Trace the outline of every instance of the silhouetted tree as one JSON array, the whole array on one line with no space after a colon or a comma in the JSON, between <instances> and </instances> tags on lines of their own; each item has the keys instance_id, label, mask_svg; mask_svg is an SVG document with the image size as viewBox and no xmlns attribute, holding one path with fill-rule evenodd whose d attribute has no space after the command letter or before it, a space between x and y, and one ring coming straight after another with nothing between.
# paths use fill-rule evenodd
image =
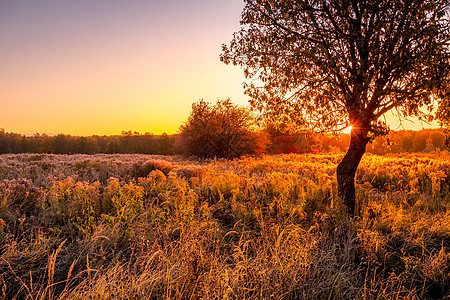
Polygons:
<instances>
[{"instance_id":1,"label":"silhouetted tree","mask_svg":"<svg viewBox=\"0 0 450 300\"><path fill-rule=\"evenodd\" d=\"M228 100L219 100L214 106L202 100L196 103L192 104L192 110L188 119L184 125L180 126L180 132L177 143L179 152L188 155L194 155L203 158L234 158L246 154L251 154L256 152L258 148L258 138L255 118L249 109L233 104Z\"/></svg>"},{"instance_id":2,"label":"silhouetted tree","mask_svg":"<svg viewBox=\"0 0 450 300\"><path fill-rule=\"evenodd\" d=\"M441 101L441 102L438 109L437 116L441 126L444 130L445 134L444 145L448 148L450 148L450 99L448 99ZM441 91L444 97L448 97L447 93L450 93L450 83L449 86L445 91Z\"/></svg>"},{"instance_id":3,"label":"silhouetted tree","mask_svg":"<svg viewBox=\"0 0 450 300\"><path fill-rule=\"evenodd\" d=\"M337 168L338 193L352 215L355 210L355 173L368 143L374 136L388 133L387 126L379 118L394 108L403 116L414 116L431 120L432 98L442 99L448 97L442 93L449 78L450 63L449 36L449 2L445 0L344 0L337 1L323 0L244 0L245 4L241 19L242 29L236 33L229 46L224 45L221 60L226 63L233 63L243 67L246 77L263 83L259 88L254 82L245 87L246 92L251 98L250 104L265 115L287 115L319 130L335 129L350 123L353 127L349 149ZM420 109L425 106L430 110L424 112Z\"/></svg>"}]
</instances>

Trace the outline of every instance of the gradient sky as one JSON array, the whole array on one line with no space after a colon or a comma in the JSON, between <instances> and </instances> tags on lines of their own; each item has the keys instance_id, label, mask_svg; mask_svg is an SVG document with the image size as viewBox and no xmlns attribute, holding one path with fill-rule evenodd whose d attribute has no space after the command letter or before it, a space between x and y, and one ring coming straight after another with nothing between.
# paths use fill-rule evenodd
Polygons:
<instances>
[{"instance_id":1,"label":"gradient sky","mask_svg":"<svg viewBox=\"0 0 450 300\"><path fill-rule=\"evenodd\" d=\"M244 78L239 68L225 65L218 60L222 44L230 41L233 33L239 29L240 12L244 6L241 0L40 0L0 0L0 129L24 134L39 133L83 135L119 134L123 130L156 133L175 133L184 120L188 117L192 103L202 99L213 102L218 99L231 98L235 103L247 105L247 98L243 93L242 84ZM405 129L421 129L424 124L404 124ZM392 130L399 126L390 120Z\"/></svg>"}]
</instances>

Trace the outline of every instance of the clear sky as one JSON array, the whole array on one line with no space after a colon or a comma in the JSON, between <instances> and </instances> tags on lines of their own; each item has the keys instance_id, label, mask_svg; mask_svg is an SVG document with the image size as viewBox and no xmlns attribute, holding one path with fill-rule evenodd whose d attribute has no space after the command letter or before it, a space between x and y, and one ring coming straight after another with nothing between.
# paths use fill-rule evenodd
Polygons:
<instances>
[{"instance_id":1,"label":"clear sky","mask_svg":"<svg viewBox=\"0 0 450 300\"><path fill-rule=\"evenodd\" d=\"M230 42L233 33L239 29L239 20L243 5L242 0L75 0L16 0L10 1L0 0L0 128L18 133L66 133L80 135L103 134L119 134L123 130L159 133L174 133L189 114L191 104L202 98L212 102L224 98L232 98L235 103L246 104L247 100L242 91L243 76L239 69L227 66L219 61L222 43Z\"/></svg>"},{"instance_id":2,"label":"clear sky","mask_svg":"<svg viewBox=\"0 0 450 300\"><path fill-rule=\"evenodd\" d=\"M244 6L241 0L28 0L0 0L0 129L25 134L38 133L85 135L119 134L123 130L156 133L175 133L180 125L188 116L192 103L202 99L213 102L218 99L231 98L235 103L247 105L247 98L243 93L242 84L244 78L239 68L225 65L218 60L222 43L228 43L239 28L240 14ZM423 125L417 122L413 125L405 124L406 129L421 129ZM390 122L392 129L397 129L396 122Z\"/></svg>"}]
</instances>

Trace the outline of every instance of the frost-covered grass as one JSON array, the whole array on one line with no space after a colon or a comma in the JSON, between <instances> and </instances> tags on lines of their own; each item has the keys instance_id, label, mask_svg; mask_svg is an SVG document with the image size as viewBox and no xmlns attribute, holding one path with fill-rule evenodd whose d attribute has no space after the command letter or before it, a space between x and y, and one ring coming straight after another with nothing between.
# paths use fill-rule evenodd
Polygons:
<instances>
[{"instance_id":1,"label":"frost-covered grass","mask_svg":"<svg viewBox=\"0 0 450 300\"><path fill-rule=\"evenodd\" d=\"M337 198L335 168L343 155L290 155L241 158L233 161L197 161L171 157L140 155L0 155L0 298L37 299L330 299L346 299L439 298L450 297L450 161L447 153L432 155L406 155L384 156L365 155L357 175L358 216L352 220L347 217Z\"/></svg>"}]
</instances>

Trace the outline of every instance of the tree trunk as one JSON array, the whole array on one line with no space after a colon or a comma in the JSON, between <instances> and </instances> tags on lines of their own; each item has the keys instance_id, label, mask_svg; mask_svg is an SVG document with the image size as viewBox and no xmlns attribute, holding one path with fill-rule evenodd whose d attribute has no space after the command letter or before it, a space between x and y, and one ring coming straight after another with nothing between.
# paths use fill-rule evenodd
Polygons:
<instances>
[{"instance_id":1,"label":"tree trunk","mask_svg":"<svg viewBox=\"0 0 450 300\"><path fill-rule=\"evenodd\" d=\"M351 133L350 145L346 154L337 167L337 173L338 193L344 204L348 209L350 215L355 215L355 176L357 168L365 151L365 148L370 139L367 135L367 130L354 128Z\"/></svg>"}]
</instances>

